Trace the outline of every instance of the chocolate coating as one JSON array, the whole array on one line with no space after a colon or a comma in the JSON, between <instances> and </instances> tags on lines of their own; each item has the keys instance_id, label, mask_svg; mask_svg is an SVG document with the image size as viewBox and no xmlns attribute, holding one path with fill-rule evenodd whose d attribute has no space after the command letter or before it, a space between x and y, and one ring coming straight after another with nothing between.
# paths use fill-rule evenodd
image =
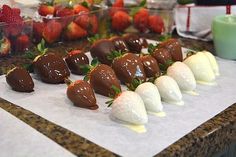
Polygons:
<instances>
[{"instance_id":1,"label":"chocolate coating","mask_svg":"<svg viewBox=\"0 0 236 157\"><path fill-rule=\"evenodd\" d=\"M121 90L120 82L117 78L115 73L112 68L104 64L101 64L97 66L90 72L90 83L93 88L94 89L96 93L106 96L113 96L116 94L114 90L113 91L112 86L114 86Z\"/></svg>"},{"instance_id":2,"label":"chocolate coating","mask_svg":"<svg viewBox=\"0 0 236 157\"><path fill-rule=\"evenodd\" d=\"M183 61L183 58L181 46L178 40L176 39L170 39L160 44L160 48L161 47L168 49L172 57L173 61Z\"/></svg>"},{"instance_id":3,"label":"chocolate coating","mask_svg":"<svg viewBox=\"0 0 236 157\"><path fill-rule=\"evenodd\" d=\"M125 36L123 37L131 53L140 53L142 49L142 42L141 44L140 40L139 36L138 36L134 34L125 34L127 35L123 35Z\"/></svg>"},{"instance_id":4,"label":"chocolate coating","mask_svg":"<svg viewBox=\"0 0 236 157\"><path fill-rule=\"evenodd\" d=\"M144 55L146 56L141 56L140 58L143 64L145 72L147 77L156 77L160 76L160 69L158 63L155 58L149 55Z\"/></svg>"},{"instance_id":5,"label":"chocolate coating","mask_svg":"<svg viewBox=\"0 0 236 157\"><path fill-rule=\"evenodd\" d=\"M155 49L153 53L151 55L156 59L159 64L164 64L162 65L166 64L167 61L172 60L171 54L170 53L167 49L163 48L158 48L156 49Z\"/></svg>"},{"instance_id":6,"label":"chocolate coating","mask_svg":"<svg viewBox=\"0 0 236 157\"><path fill-rule=\"evenodd\" d=\"M121 57L116 58L113 60L112 67L114 70L116 74L116 75L122 83L131 83L134 78L141 79L139 80L146 81L146 76L142 62L140 58L134 54L130 53L126 53Z\"/></svg>"},{"instance_id":7,"label":"chocolate coating","mask_svg":"<svg viewBox=\"0 0 236 157\"><path fill-rule=\"evenodd\" d=\"M148 47L148 43L146 39L142 37L140 38L140 42L142 46L142 48L147 48Z\"/></svg>"},{"instance_id":8,"label":"chocolate coating","mask_svg":"<svg viewBox=\"0 0 236 157\"><path fill-rule=\"evenodd\" d=\"M128 52L129 50L123 38L118 36L115 36L109 39L113 42L113 43L115 47L116 50L119 51L124 52Z\"/></svg>"},{"instance_id":9,"label":"chocolate coating","mask_svg":"<svg viewBox=\"0 0 236 157\"><path fill-rule=\"evenodd\" d=\"M97 106L96 101L95 95L89 83L86 82L81 80L79 80L69 85L67 89L67 96L73 103L76 106L89 109L94 110L98 108L98 104Z\"/></svg>"},{"instance_id":10,"label":"chocolate coating","mask_svg":"<svg viewBox=\"0 0 236 157\"><path fill-rule=\"evenodd\" d=\"M33 90L34 86L34 83L31 76L30 75L27 70L24 69L20 67L17 67L13 69L6 75L6 82L10 85L13 90L20 92L31 92L35 90Z\"/></svg>"},{"instance_id":11,"label":"chocolate coating","mask_svg":"<svg viewBox=\"0 0 236 157\"><path fill-rule=\"evenodd\" d=\"M116 50L114 45L113 42L107 39L103 39L96 41L91 47L90 52L92 57L94 58L98 58L99 61L103 64L105 64L110 65L112 62L112 60L108 60L108 55L111 54L112 51Z\"/></svg>"},{"instance_id":12,"label":"chocolate coating","mask_svg":"<svg viewBox=\"0 0 236 157\"><path fill-rule=\"evenodd\" d=\"M38 57L33 63L34 71L39 77L43 82L54 84L63 83L65 78L67 78L70 74L69 70L65 62L61 57L57 55L52 53L48 53Z\"/></svg>"},{"instance_id":13,"label":"chocolate coating","mask_svg":"<svg viewBox=\"0 0 236 157\"><path fill-rule=\"evenodd\" d=\"M75 54L68 54L65 58L65 60L69 68L73 74L82 75L83 73L81 66L82 65L87 65L89 64L89 60L87 56L83 53L77 53Z\"/></svg>"}]
</instances>

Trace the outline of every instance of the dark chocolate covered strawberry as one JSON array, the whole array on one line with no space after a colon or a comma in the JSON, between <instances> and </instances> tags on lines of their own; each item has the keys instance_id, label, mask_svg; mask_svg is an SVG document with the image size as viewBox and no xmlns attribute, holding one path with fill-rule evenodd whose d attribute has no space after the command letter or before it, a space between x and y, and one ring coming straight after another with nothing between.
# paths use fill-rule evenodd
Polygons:
<instances>
[{"instance_id":1,"label":"dark chocolate covered strawberry","mask_svg":"<svg viewBox=\"0 0 236 157\"><path fill-rule=\"evenodd\" d=\"M142 43L140 41L139 36L138 36L134 34L127 34L123 36L123 38L125 41L131 53L140 53L142 49Z\"/></svg>"},{"instance_id":2,"label":"dark chocolate covered strawberry","mask_svg":"<svg viewBox=\"0 0 236 157\"><path fill-rule=\"evenodd\" d=\"M79 50L75 50L71 51L66 55L65 60L69 68L73 74L82 75L83 73L83 71L81 67L83 65L87 65L89 64L89 60L87 56Z\"/></svg>"},{"instance_id":3,"label":"dark chocolate covered strawberry","mask_svg":"<svg viewBox=\"0 0 236 157\"><path fill-rule=\"evenodd\" d=\"M67 78L70 74L69 70L63 58L56 54L52 53L46 53L47 49L46 50L44 46L45 42L46 41L42 40L41 44L38 45L38 49L41 51L41 55L37 56L34 60L33 63L34 71L40 79L44 82L54 84L63 83L65 78Z\"/></svg>"},{"instance_id":4,"label":"dark chocolate covered strawberry","mask_svg":"<svg viewBox=\"0 0 236 157\"><path fill-rule=\"evenodd\" d=\"M144 56L140 56L140 58L143 64L146 76L150 78L151 77L155 77L153 78L160 76L160 69L158 63L155 58L150 55L142 55Z\"/></svg>"},{"instance_id":5,"label":"dark chocolate covered strawberry","mask_svg":"<svg viewBox=\"0 0 236 157\"><path fill-rule=\"evenodd\" d=\"M166 41L165 41L161 43L160 42L160 47L165 48L169 51L174 62L175 61L183 61L183 58L181 46L178 40L176 39L170 39Z\"/></svg>"},{"instance_id":6,"label":"dark chocolate covered strawberry","mask_svg":"<svg viewBox=\"0 0 236 157\"><path fill-rule=\"evenodd\" d=\"M107 39L103 39L95 41L91 47L90 51L91 55L93 58L97 58L102 64L105 64L110 65L112 61L107 58L110 53L111 55L111 52L115 50L115 46L114 46L113 42Z\"/></svg>"},{"instance_id":7,"label":"dark chocolate covered strawberry","mask_svg":"<svg viewBox=\"0 0 236 157\"><path fill-rule=\"evenodd\" d=\"M112 87L115 87L121 90L120 82L117 78L115 73L111 67L107 65L103 64L98 64L96 60L95 60L90 64L93 64L89 67L88 71L87 76L92 87L95 91L97 93L106 96L110 96L115 95L115 92Z\"/></svg>"},{"instance_id":8,"label":"dark chocolate covered strawberry","mask_svg":"<svg viewBox=\"0 0 236 157\"><path fill-rule=\"evenodd\" d=\"M131 83L134 78L141 79L139 80L146 81L146 76L142 62L140 58L134 54L132 53L127 53L123 55L122 54L118 55L113 55L117 57L115 57L112 64L112 68L113 68L117 76L121 82L125 84L130 83Z\"/></svg>"},{"instance_id":9,"label":"dark chocolate covered strawberry","mask_svg":"<svg viewBox=\"0 0 236 157\"><path fill-rule=\"evenodd\" d=\"M141 37L139 40L140 40L140 44L142 45L142 48L147 48L148 47L148 43L146 39L146 38Z\"/></svg>"},{"instance_id":10,"label":"dark chocolate covered strawberry","mask_svg":"<svg viewBox=\"0 0 236 157\"><path fill-rule=\"evenodd\" d=\"M16 67L14 68L7 73L6 78L7 83L10 85L13 90L20 92L32 92L34 87L34 83L28 71L23 68L19 67Z\"/></svg>"},{"instance_id":11,"label":"dark chocolate covered strawberry","mask_svg":"<svg viewBox=\"0 0 236 157\"><path fill-rule=\"evenodd\" d=\"M89 109L94 110L98 109L98 105L96 104L96 100L95 95L92 88L91 88L90 84L85 81L81 80L78 80L74 82L70 82L69 80L65 80L65 81L68 85L67 90L67 97L72 101L74 105L78 107L85 108Z\"/></svg>"},{"instance_id":12,"label":"dark chocolate covered strawberry","mask_svg":"<svg viewBox=\"0 0 236 157\"><path fill-rule=\"evenodd\" d=\"M115 47L116 51L126 52L130 51L129 50L126 43L125 42L123 38L118 36L113 36L115 37L111 37L110 39L113 43Z\"/></svg>"}]
</instances>

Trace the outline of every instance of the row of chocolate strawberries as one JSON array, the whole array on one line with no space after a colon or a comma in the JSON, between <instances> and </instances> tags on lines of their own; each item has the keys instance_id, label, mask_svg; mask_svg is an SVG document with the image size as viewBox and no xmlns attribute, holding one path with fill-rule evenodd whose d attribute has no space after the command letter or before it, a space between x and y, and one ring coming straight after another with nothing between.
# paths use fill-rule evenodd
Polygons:
<instances>
[{"instance_id":1,"label":"row of chocolate strawberries","mask_svg":"<svg viewBox=\"0 0 236 157\"><path fill-rule=\"evenodd\" d=\"M158 62L155 59L146 65L142 64L142 60L135 54L131 53L127 53L123 55L119 52L114 51L110 48L108 53L107 46L111 47L110 41L115 42L111 39L103 39L94 43L91 49L91 55L94 49L101 54L104 51L108 59L113 59L112 63L104 64L98 64L92 61L92 65L82 66L88 73L88 79L91 86L86 82L81 80L72 83L66 79L66 83L70 84L67 91L68 98L77 106L92 109L98 108L92 87L96 93L114 97L112 108L112 115L121 120L136 124L142 124L147 122L147 115L146 110L152 112L158 112L162 111L163 107L161 103L161 99L170 103L182 103L182 96L180 89L184 91L193 91L196 87L196 82L194 76L198 76L190 66L191 70L184 64L178 61L171 65L167 59L165 65L168 63L167 75L158 77L160 73ZM34 60L34 66L35 72L44 82L51 83L62 83L69 75L69 71L63 59L51 53L41 55ZM73 73L81 74L81 65L88 64L88 60L87 56L79 51L72 51L65 59L68 65ZM177 56L178 51L176 50L179 46L182 57L181 47L176 40L170 40L161 44L158 48L154 46L150 48L150 52L153 50L156 54L158 49L166 49L168 53L175 44L175 53L170 53L172 59ZM213 64L209 63L216 63L213 56L206 52L202 53L207 57L206 63L202 64L203 68L197 71L204 70L209 65L208 69L212 70ZM141 83L146 81L146 76L145 69L151 69L153 72L153 67L158 70L147 77L152 77L156 78L153 84L149 82ZM136 92L127 91L121 93L120 81L116 78L119 78L122 83L129 85L130 88ZM196 57L203 54L199 52L195 55L189 57L184 61L194 62ZM152 55L161 63L160 59L165 59L165 55L161 53L161 57L155 57L156 55ZM11 85L9 77L13 74L14 69L7 76L7 82ZM126 35L124 38L130 37L135 35ZM139 43L144 44L143 39ZM101 61L101 57L95 56ZM200 64L195 63L197 67ZM44 69L46 65L50 66ZM164 68L163 64L159 64ZM217 68L215 68L215 72L217 72ZM128 45L128 42L123 42ZM202 59L198 60L199 63ZM100 43L106 43L104 45ZM18 77L23 75L17 75Z\"/></svg>"}]
</instances>

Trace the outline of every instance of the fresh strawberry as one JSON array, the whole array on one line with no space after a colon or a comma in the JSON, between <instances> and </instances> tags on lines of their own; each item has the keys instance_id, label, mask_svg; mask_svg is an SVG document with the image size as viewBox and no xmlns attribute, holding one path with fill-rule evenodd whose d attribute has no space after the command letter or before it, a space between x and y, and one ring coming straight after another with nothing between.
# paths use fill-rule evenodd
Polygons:
<instances>
[{"instance_id":1,"label":"fresh strawberry","mask_svg":"<svg viewBox=\"0 0 236 157\"><path fill-rule=\"evenodd\" d=\"M34 83L31 76L30 75L28 71L20 67L15 67L8 72L6 76L6 80L9 85L14 90L20 92L32 92L34 87Z\"/></svg>"},{"instance_id":2,"label":"fresh strawberry","mask_svg":"<svg viewBox=\"0 0 236 157\"><path fill-rule=\"evenodd\" d=\"M161 102L161 98L159 92L157 88L153 83L149 82L143 82L137 79L134 79L130 85L128 86L129 90L133 91L139 95L142 99L145 105L147 111L154 112L161 112L163 110L163 106Z\"/></svg>"},{"instance_id":3,"label":"fresh strawberry","mask_svg":"<svg viewBox=\"0 0 236 157\"><path fill-rule=\"evenodd\" d=\"M135 28L136 28L141 32L146 32L148 29L148 23L149 13L147 9L143 8L141 8L134 16L134 24Z\"/></svg>"},{"instance_id":4,"label":"fresh strawberry","mask_svg":"<svg viewBox=\"0 0 236 157\"><path fill-rule=\"evenodd\" d=\"M76 13L75 12L73 8L74 7L68 6L66 7L61 7L61 8L57 10L56 15L57 17L61 17L72 16Z\"/></svg>"},{"instance_id":5,"label":"fresh strawberry","mask_svg":"<svg viewBox=\"0 0 236 157\"><path fill-rule=\"evenodd\" d=\"M73 21L84 29L88 31L89 34L96 34L98 31L98 20L96 16L95 15L84 14L80 15L77 17L75 17L77 18Z\"/></svg>"},{"instance_id":6,"label":"fresh strawberry","mask_svg":"<svg viewBox=\"0 0 236 157\"><path fill-rule=\"evenodd\" d=\"M157 87L160 93L162 100L168 103L180 105L182 105L185 103L182 100L182 95L178 86L177 82L172 78L168 76L164 75L164 76L159 77L155 80L155 84Z\"/></svg>"},{"instance_id":7,"label":"fresh strawberry","mask_svg":"<svg viewBox=\"0 0 236 157\"><path fill-rule=\"evenodd\" d=\"M55 13L55 7L50 3L44 3L39 6L38 11L39 15L44 16L50 15L54 15Z\"/></svg>"},{"instance_id":8,"label":"fresh strawberry","mask_svg":"<svg viewBox=\"0 0 236 157\"><path fill-rule=\"evenodd\" d=\"M124 11L124 1L122 0L116 0L113 4L109 10L109 14L112 18L116 12L120 11Z\"/></svg>"},{"instance_id":9,"label":"fresh strawberry","mask_svg":"<svg viewBox=\"0 0 236 157\"><path fill-rule=\"evenodd\" d=\"M144 103L141 97L136 93L132 91L126 91L121 93L116 97L112 101L108 102L112 109L111 113L113 117L114 117L125 122L137 125L142 125L147 123L148 121L147 113L145 107Z\"/></svg>"},{"instance_id":10,"label":"fresh strawberry","mask_svg":"<svg viewBox=\"0 0 236 157\"><path fill-rule=\"evenodd\" d=\"M114 87L118 89L121 90L121 88L119 80L117 78L115 73L112 68L104 64L100 64L94 63L92 60L92 66L89 67L89 71L90 70L87 75L90 83L96 93L106 96L113 96L115 95L115 91L111 88Z\"/></svg>"},{"instance_id":11,"label":"fresh strawberry","mask_svg":"<svg viewBox=\"0 0 236 157\"><path fill-rule=\"evenodd\" d=\"M114 58L112 63L112 67L120 81L125 84L130 83L136 78L136 79L140 79L142 81L146 81L146 76L142 62L139 57L132 53L127 53L123 55L117 52L112 52L113 57L112 55L110 58Z\"/></svg>"},{"instance_id":12,"label":"fresh strawberry","mask_svg":"<svg viewBox=\"0 0 236 157\"><path fill-rule=\"evenodd\" d=\"M2 9L0 13L0 22L4 22L8 24L4 28L4 32L6 36L16 36L20 34L22 32L23 28L23 19L20 15L20 10L16 8L11 8L7 5L3 5Z\"/></svg>"},{"instance_id":13,"label":"fresh strawberry","mask_svg":"<svg viewBox=\"0 0 236 157\"><path fill-rule=\"evenodd\" d=\"M87 31L82 28L74 22L71 22L67 27L64 33L66 39L69 40L74 40L88 36L87 35Z\"/></svg>"},{"instance_id":14,"label":"fresh strawberry","mask_svg":"<svg viewBox=\"0 0 236 157\"><path fill-rule=\"evenodd\" d=\"M112 18L112 29L116 31L123 31L130 26L131 22L131 17L126 12L122 11L117 11Z\"/></svg>"},{"instance_id":15,"label":"fresh strawberry","mask_svg":"<svg viewBox=\"0 0 236 157\"><path fill-rule=\"evenodd\" d=\"M94 110L98 109L98 105L96 104L96 100L95 95L92 88L91 88L90 84L85 81L81 80L78 80L74 82L73 83L67 80L66 82L68 85L67 92L67 96L73 103L76 106L89 109Z\"/></svg>"},{"instance_id":16,"label":"fresh strawberry","mask_svg":"<svg viewBox=\"0 0 236 157\"><path fill-rule=\"evenodd\" d=\"M86 7L80 4L76 4L78 5L74 5L73 9L74 7L74 12L75 14L84 13L88 13L89 11L90 10Z\"/></svg>"},{"instance_id":17,"label":"fresh strawberry","mask_svg":"<svg viewBox=\"0 0 236 157\"><path fill-rule=\"evenodd\" d=\"M0 57L1 57L9 55L11 48L11 44L8 38L4 37L0 40Z\"/></svg>"},{"instance_id":18,"label":"fresh strawberry","mask_svg":"<svg viewBox=\"0 0 236 157\"><path fill-rule=\"evenodd\" d=\"M189 92L193 92L196 88L196 81L192 72L190 68L185 64L181 62L178 61L174 63L167 69L167 75L171 77L175 80L182 91Z\"/></svg>"},{"instance_id":19,"label":"fresh strawberry","mask_svg":"<svg viewBox=\"0 0 236 157\"><path fill-rule=\"evenodd\" d=\"M82 75L83 73L81 66L86 65L90 64L89 63L89 60L87 56L79 50L73 50L71 51L66 55L65 60L68 66L72 73L79 75Z\"/></svg>"},{"instance_id":20,"label":"fresh strawberry","mask_svg":"<svg viewBox=\"0 0 236 157\"><path fill-rule=\"evenodd\" d=\"M52 43L58 40L61 34L62 30L62 25L58 22L54 20L50 20L49 23L48 21L44 29L43 30L42 37L43 35L43 38L47 41L45 42Z\"/></svg>"},{"instance_id":21,"label":"fresh strawberry","mask_svg":"<svg viewBox=\"0 0 236 157\"><path fill-rule=\"evenodd\" d=\"M115 0L115 1L112 6L112 7L123 8L124 6L124 1L122 0Z\"/></svg>"},{"instance_id":22,"label":"fresh strawberry","mask_svg":"<svg viewBox=\"0 0 236 157\"><path fill-rule=\"evenodd\" d=\"M45 28L46 24L43 22L35 22L34 20L33 25L33 38L35 43L36 41L36 43L40 42L43 36L42 36L44 28Z\"/></svg>"},{"instance_id":23,"label":"fresh strawberry","mask_svg":"<svg viewBox=\"0 0 236 157\"><path fill-rule=\"evenodd\" d=\"M14 47L15 45L15 51L18 52L22 52L28 50L28 49L30 45L30 40L28 36L29 35L21 35L17 37L16 41Z\"/></svg>"},{"instance_id":24,"label":"fresh strawberry","mask_svg":"<svg viewBox=\"0 0 236 157\"><path fill-rule=\"evenodd\" d=\"M164 22L161 16L155 15L150 15L148 18L148 25L150 30L156 33L160 33L161 34L164 30L165 29L164 26Z\"/></svg>"}]
</instances>

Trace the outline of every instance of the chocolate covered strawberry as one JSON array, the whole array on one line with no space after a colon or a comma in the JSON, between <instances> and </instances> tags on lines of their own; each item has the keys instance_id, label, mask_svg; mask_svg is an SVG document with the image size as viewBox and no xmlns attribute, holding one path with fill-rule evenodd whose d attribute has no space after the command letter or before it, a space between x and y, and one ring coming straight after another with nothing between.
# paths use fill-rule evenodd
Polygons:
<instances>
[{"instance_id":1,"label":"chocolate covered strawberry","mask_svg":"<svg viewBox=\"0 0 236 157\"><path fill-rule=\"evenodd\" d=\"M46 3L39 4L41 5L39 7L38 10L39 15L44 16L50 15L54 15L55 13L55 7L54 7L52 2L48 2Z\"/></svg>"},{"instance_id":2,"label":"chocolate covered strawberry","mask_svg":"<svg viewBox=\"0 0 236 157\"><path fill-rule=\"evenodd\" d=\"M125 41L131 53L140 53L142 49L142 42L141 44L140 40L139 36L138 36L134 34L127 34L123 36L123 38Z\"/></svg>"},{"instance_id":3,"label":"chocolate covered strawberry","mask_svg":"<svg viewBox=\"0 0 236 157\"><path fill-rule=\"evenodd\" d=\"M155 58L150 55L144 55L140 56L140 58L143 64L146 76L150 78L154 78L160 76L161 72L160 74L160 69L158 63Z\"/></svg>"},{"instance_id":4,"label":"chocolate covered strawberry","mask_svg":"<svg viewBox=\"0 0 236 157\"><path fill-rule=\"evenodd\" d=\"M161 112L163 110L163 106L161 102L161 98L159 92L157 88L153 83L149 82L143 82L137 79L134 79L131 84L128 85L129 90L133 91L139 95L142 99L144 103L146 110L150 112Z\"/></svg>"},{"instance_id":5,"label":"chocolate covered strawberry","mask_svg":"<svg viewBox=\"0 0 236 157\"><path fill-rule=\"evenodd\" d=\"M96 60L93 60L91 64L92 65L88 67L87 76L88 79L92 87L95 91L97 93L106 96L111 96L115 95L115 91L112 88L113 86L121 90L121 88L119 80L117 78L115 73L112 68L104 64L98 64Z\"/></svg>"},{"instance_id":6,"label":"chocolate covered strawberry","mask_svg":"<svg viewBox=\"0 0 236 157\"><path fill-rule=\"evenodd\" d=\"M67 27L64 33L65 38L68 40L74 40L85 37L86 35L87 37L87 31L82 28L74 22L71 22Z\"/></svg>"},{"instance_id":7,"label":"chocolate covered strawberry","mask_svg":"<svg viewBox=\"0 0 236 157\"><path fill-rule=\"evenodd\" d=\"M73 74L82 75L83 73L81 66L86 65L90 64L89 63L89 60L87 56L79 50L74 50L72 51L71 51L66 55L65 60L69 68Z\"/></svg>"},{"instance_id":8,"label":"chocolate covered strawberry","mask_svg":"<svg viewBox=\"0 0 236 157\"><path fill-rule=\"evenodd\" d=\"M111 25L113 30L117 31L121 31L121 32L123 31L130 26L131 22L131 18L128 13L127 13L123 11L118 11L112 16L112 20L111 18L112 22Z\"/></svg>"},{"instance_id":9,"label":"chocolate covered strawberry","mask_svg":"<svg viewBox=\"0 0 236 157\"><path fill-rule=\"evenodd\" d=\"M110 65L112 62L112 60L109 60L108 57L112 52L116 50L114 45L113 42L107 39L103 39L95 41L91 47L90 51L91 55L93 58L97 58L102 64L105 64Z\"/></svg>"},{"instance_id":10,"label":"chocolate covered strawberry","mask_svg":"<svg viewBox=\"0 0 236 157\"><path fill-rule=\"evenodd\" d=\"M41 44L38 45L38 49L40 50L41 54L34 59L33 64L35 74L44 82L54 84L63 83L65 78L67 78L70 74L69 70L65 62L62 57L53 53L46 53L47 49L45 49L44 44L44 40L42 40Z\"/></svg>"},{"instance_id":11,"label":"chocolate covered strawberry","mask_svg":"<svg viewBox=\"0 0 236 157\"><path fill-rule=\"evenodd\" d=\"M91 88L90 84L85 81L81 80L78 80L74 82L72 82L68 80L66 80L67 85L68 83L67 92L67 97L72 101L75 106L88 109L94 110L98 109L98 105L96 104L96 100L95 95L92 88Z\"/></svg>"},{"instance_id":12,"label":"chocolate covered strawberry","mask_svg":"<svg viewBox=\"0 0 236 157\"><path fill-rule=\"evenodd\" d=\"M115 47L116 51L126 52L130 51L129 50L123 38L118 36L114 36L110 38L110 39L113 43Z\"/></svg>"},{"instance_id":13,"label":"chocolate covered strawberry","mask_svg":"<svg viewBox=\"0 0 236 157\"><path fill-rule=\"evenodd\" d=\"M48 22L47 23L43 30L42 35L46 42L48 43L52 43L58 40L61 34L62 30L62 25L58 22L55 20L51 20Z\"/></svg>"},{"instance_id":14,"label":"chocolate covered strawberry","mask_svg":"<svg viewBox=\"0 0 236 157\"><path fill-rule=\"evenodd\" d=\"M157 61L158 62L161 69L161 70L165 70L171 65L169 64L173 62L172 59L170 52L165 48L159 48L159 45L156 46L152 44L149 44L149 50L148 50L149 52Z\"/></svg>"},{"instance_id":15,"label":"chocolate covered strawberry","mask_svg":"<svg viewBox=\"0 0 236 157\"><path fill-rule=\"evenodd\" d=\"M141 97L136 93L132 91L126 91L124 92L117 92L117 93L116 97L112 100L107 102L108 105L112 107L111 114L111 115L117 119L131 124L140 125L146 124L148 121L147 113L145 107L144 103Z\"/></svg>"},{"instance_id":16,"label":"chocolate covered strawberry","mask_svg":"<svg viewBox=\"0 0 236 157\"><path fill-rule=\"evenodd\" d=\"M4 37L3 36L1 40L0 38L0 57L6 56L9 55L11 48L11 44L8 38Z\"/></svg>"},{"instance_id":17,"label":"chocolate covered strawberry","mask_svg":"<svg viewBox=\"0 0 236 157\"><path fill-rule=\"evenodd\" d=\"M176 39L168 39L168 40L161 43L160 43L159 47L164 48L166 48L170 53L173 60L174 61L183 61L182 49L180 44L178 40Z\"/></svg>"},{"instance_id":18,"label":"chocolate covered strawberry","mask_svg":"<svg viewBox=\"0 0 236 157\"><path fill-rule=\"evenodd\" d=\"M132 53L127 53L123 55L121 53L117 52L113 52L111 58L113 57L114 59L112 63L112 67L120 81L125 84L133 82L131 81L136 78L141 80L142 81L146 81L146 76L142 62L140 58L134 54Z\"/></svg>"},{"instance_id":19,"label":"chocolate covered strawberry","mask_svg":"<svg viewBox=\"0 0 236 157\"><path fill-rule=\"evenodd\" d=\"M6 76L6 80L9 85L14 90L20 92L32 92L34 87L34 83L28 71L20 67L16 67L14 68L8 72Z\"/></svg>"}]
</instances>

